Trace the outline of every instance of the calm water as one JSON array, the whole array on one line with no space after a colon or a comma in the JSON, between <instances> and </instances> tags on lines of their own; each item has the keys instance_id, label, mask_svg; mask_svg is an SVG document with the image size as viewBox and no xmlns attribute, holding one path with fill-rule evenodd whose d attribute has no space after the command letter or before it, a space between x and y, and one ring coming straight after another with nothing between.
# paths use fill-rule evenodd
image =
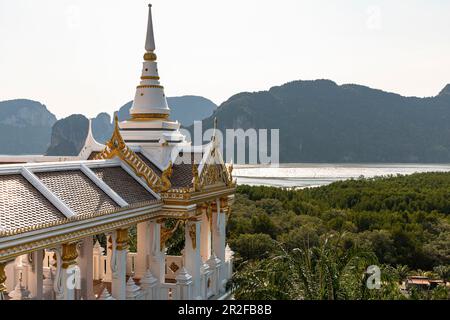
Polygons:
<instances>
[{"instance_id":1,"label":"calm water","mask_svg":"<svg viewBox=\"0 0 450 320\"><path fill-rule=\"evenodd\" d=\"M239 184L257 185L261 185L283 187L294 187L299 188L319 186L329 184L336 181L362 177L368 178L378 176L395 175L400 174L405 175L420 172L450 172L450 164L283 164L278 167L250 166L235 166L233 174Z\"/></svg>"}]
</instances>

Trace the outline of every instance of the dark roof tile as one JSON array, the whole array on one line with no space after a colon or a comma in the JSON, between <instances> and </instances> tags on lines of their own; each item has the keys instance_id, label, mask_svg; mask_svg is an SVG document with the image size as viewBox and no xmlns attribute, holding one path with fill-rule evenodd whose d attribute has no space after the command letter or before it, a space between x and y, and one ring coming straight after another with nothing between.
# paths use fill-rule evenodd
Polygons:
<instances>
[{"instance_id":1,"label":"dark roof tile","mask_svg":"<svg viewBox=\"0 0 450 320\"><path fill-rule=\"evenodd\" d=\"M65 203L77 214L87 214L101 212L108 210L113 210L120 207L104 192L79 170L64 170L66 171L46 172L39 172L35 174L53 193Z\"/></svg>"},{"instance_id":2,"label":"dark roof tile","mask_svg":"<svg viewBox=\"0 0 450 320\"><path fill-rule=\"evenodd\" d=\"M120 167L107 167L103 168L96 168L91 170L112 189L122 198L129 204L134 204L157 199L142 186L131 176L124 170Z\"/></svg>"},{"instance_id":3,"label":"dark roof tile","mask_svg":"<svg viewBox=\"0 0 450 320\"><path fill-rule=\"evenodd\" d=\"M40 224L53 222L65 219L65 216L55 207L37 190L23 177L17 173L10 175L0 175L0 231L7 231Z\"/></svg>"},{"instance_id":4,"label":"dark roof tile","mask_svg":"<svg viewBox=\"0 0 450 320\"><path fill-rule=\"evenodd\" d=\"M187 154L182 154L178 157L173 166L173 171L171 179L172 188L193 187L193 166L198 166L202 158L202 153L189 153Z\"/></svg>"}]
</instances>

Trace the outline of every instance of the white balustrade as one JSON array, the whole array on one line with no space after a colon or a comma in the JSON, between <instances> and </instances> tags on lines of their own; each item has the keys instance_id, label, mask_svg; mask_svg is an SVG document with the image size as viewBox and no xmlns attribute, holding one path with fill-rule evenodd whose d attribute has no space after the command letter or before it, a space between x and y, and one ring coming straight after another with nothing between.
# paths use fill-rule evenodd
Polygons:
<instances>
[{"instance_id":1,"label":"white balustrade","mask_svg":"<svg viewBox=\"0 0 450 320\"><path fill-rule=\"evenodd\" d=\"M144 294L140 287L137 285L132 277L129 277L129 278L126 285L126 300L143 300L144 298Z\"/></svg>"},{"instance_id":2,"label":"white balustrade","mask_svg":"<svg viewBox=\"0 0 450 320\"><path fill-rule=\"evenodd\" d=\"M140 286L143 292L143 299L146 300L154 300L159 298L158 292L158 286L159 282L157 278L154 277L149 268L146 273L144 275L140 280Z\"/></svg>"},{"instance_id":3,"label":"white balustrade","mask_svg":"<svg viewBox=\"0 0 450 320\"><path fill-rule=\"evenodd\" d=\"M165 278L162 283L148 270L140 279L140 286L136 285L130 278L127 284L127 299L166 300L195 299L194 287L200 288L198 294L201 299L209 299L219 295L224 283L232 278L233 272L234 252L226 245L225 252L225 258L222 262L214 253L200 266L200 277L196 280L187 272L183 256L165 256ZM28 289L27 280L28 267L27 254L19 257L4 270L8 273L7 286L9 292L13 291L22 293ZM93 249L93 280L111 281L108 277L109 262L110 256L104 253L108 252L97 242ZM44 299L55 299L52 287L54 279L54 251L45 251L43 263L44 291ZM137 260L137 253L128 252L126 258L126 274L131 277L135 275Z\"/></svg>"},{"instance_id":4,"label":"white balustrade","mask_svg":"<svg viewBox=\"0 0 450 320\"><path fill-rule=\"evenodd\" d=\"M212 289L212 281L211 279L213 275L213 271L209 266L207 263L204 263L201 268L201 293L202 299L208 299L215 294L213 292Z\"/></svg>"}]
</instances>

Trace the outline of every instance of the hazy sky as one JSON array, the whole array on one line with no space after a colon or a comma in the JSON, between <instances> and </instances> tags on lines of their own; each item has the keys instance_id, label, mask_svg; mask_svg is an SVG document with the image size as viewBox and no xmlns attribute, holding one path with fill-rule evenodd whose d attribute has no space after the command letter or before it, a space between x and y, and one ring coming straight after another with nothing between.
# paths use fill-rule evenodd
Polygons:
<instances>
[{"instance_id":1,"label":"hazy sky","mask_svg":"<svg viewBox=\"0 0 450 320\"><path fill-rule=\"evenodd\" d=\"M399 0L393 1L339 0L152 0L156 42L160 76L168 96L192 94L204 96L219 104L238 92L263 90L292 80L331 79L339 84L356 83L412 96L435 96L450 80L450 0ZM147 1L89 0L0 0L0 100L27 98L41 101L59 118L74 113L81 113L92 117L103 111L111 113L134 97L135 88L139 81L147 21Z\"/></svg>"}]
</instances>

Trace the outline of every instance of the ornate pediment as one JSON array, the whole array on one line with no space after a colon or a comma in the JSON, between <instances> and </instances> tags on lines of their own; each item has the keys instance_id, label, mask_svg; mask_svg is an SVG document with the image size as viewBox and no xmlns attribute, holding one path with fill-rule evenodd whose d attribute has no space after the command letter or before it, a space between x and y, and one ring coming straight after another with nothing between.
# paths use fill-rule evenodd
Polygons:
<instances>
[{"instance_id":1,"label":"ornate pediment","mask_svg":"<svg viewBox=\"0 0 450 320\"><path fill-rule=\"evenodd\" d=\"M137 176L143 178L151 189L157 192L165 192L171 188L170 178L172 174L172 163L170 163L167 169L163 171L161 178L133 151L127 146L120 133L117 114L115 117L115 128L111 139L106 143L106 147L102 152L95 156L94 160L98 160L111 159L115 157L119 157L123 161L129 165Z\"/></svg>"},{"instance_id":2,"label":"ornate pediment","mask_svg":"<svg viewBox=\"0 0 450 320\"><path fill-rule=\"evenodd\" d=\"M202 187L209 186L218 184L222 184L226 185L228 180L227 171L225 167L219 164L207 164L203 169L201 174L199 178L201 188Z\"/></svg>"},{"instance_id":3,"label":"ornate pediment","mask_svg":"<svg viewBox=\"0 0 450 320\"><path fill-rule=\"evenodd\" d=\"M226 166L222 161L217 161L214 155L215 151L214 148L211 153L211 161L207 161L204 166L200 174L198 174L198 169L196 168L193 173L194 173L194 186L196 191L200 191L209 186L222 185L229 187L234 185L232 175L233 165Z\"/></svg>"}]
</instances>

